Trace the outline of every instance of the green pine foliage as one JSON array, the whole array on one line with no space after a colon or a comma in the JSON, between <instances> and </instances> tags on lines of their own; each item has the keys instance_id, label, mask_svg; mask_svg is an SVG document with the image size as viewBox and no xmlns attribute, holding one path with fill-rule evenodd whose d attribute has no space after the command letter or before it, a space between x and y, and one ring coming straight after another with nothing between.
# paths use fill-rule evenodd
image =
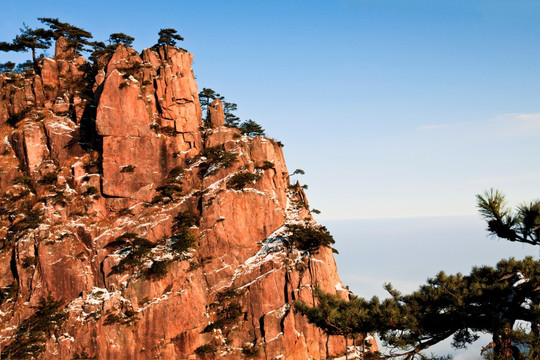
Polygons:
<instances>
[{"instance_id":1,"label":"green pine foliage","mask_svg":"<svg viewBox=\"0 0 540 360\"><path fill-rule=\"evenodd\" d=\"M202 149L200 153L197 157L197 159L203 157L207 159L203 161L199 164L199 175L203 177L215 174L221 167L228 168L232 166L235 161L237 161L237 154L230 152L225 150L224 143L213 147L209 147Z\"/></svg>"},{"instance_id":2,"label":"green pine foliage","mask_svg":"<svg viewBox=\"0 0 540 360\"><path fill-rule=\"evenodd\" d=\"M237 190L241 190L245 188L249 183L253 183L257 181L260 177L260 175L251 173L249 172L242 172L235 174L227 183L227 188Z\"/></svg>"},{"instance_id":3,"label":"green pine foliage","mask_svg":"<svg viewBox=\"0 0 540 360\"><path fill-rule=\"evenodd\" d=\"M335 242L332 236L327 229L323 226L317 228L308 226L296 225L289 225L288 229L291 233L287 240L290 248L294 247L300 250L309 252L311 254L316 254L321 247L326 247L331 248L334 253L338 252L331 247Z\"/></svg>"},{"instance_id":4,"label":"green pine foliage","mask_svg":"<svg viewBox=\"0 0 540 360\"><path fill-rule=\"evenodd\" d=\"M239 128L240 118L233 113L238 110L237 108L237 104L225 100L225 97L220 95L220 94L209 88L203 88L199 93L199 99L201 107L203 114L206 114L208 107L213 100L217 99L221 100L224 108L225 126L233 128Z\"/></svg>"},{"instance_id":5,"label":"green pine foliage","mask_svg":"<svg viewBox=\"0 0 540 360\"><path fill-rule=\"evenodd\" d=\"M199 218L193 211L188 210L183 212L179 212L175 217L173 221L172 232L170 239L170 246L172 250L182 258L185 252L197 245L197 239L190 228L193 226L198 226Z\"/></svg>"},{"instance_id":6,"label":"green pine foliage","mask_svg":"<svg viewBox=\"0 0 540 360\"><path fill-rule=\"evenodd\" d=\"M229 327L235 323L243 314L241 305L237 302L233 302L223 307L218 313L217 316L217 320L206 326L202 333L204 333L219 329L223 331L227 327Z\"/></svg>"},{"instance_id":7,"label":"green pine foliage","mask_svg":"<svg viewBox=\"0 0 540 360\"><path fill-rule=\"evenodd\" d=\"M176 46L176 42L178 41L182 41L184 40L182 36L178 34L177 30L171 28L167 28L165 29L161 29L158 34L159 36L157 44L159 46L167 45L172 46Z\"/></svg>"},{"instance_id":8,"label":"green pine foliage","mask_svg":"<svg viewBox=\"0 0 540 360\"><path fill-rule=\"evenodd\" d=\"M53 331L59 328L63 322L67 319L68 314L61 310L62 303L49 296L48 298L41 298L39 305L33 308L36 310L34 314L22 321L13 337L12 341L2 348L1 358L6 359L29 359L33 358L44 350L44 346L46 341Z\"/></svg>"},{"instance_id":9,"label":"green pine foliage","mask_svg":"<svg viewBox=\"0 0 540 360\"><path fill-rule=\"evenodd\" d=\"M249 344L251 345L246 345L242 346L242 353L245 358L253 358L257 356L259 352L259 348L255 345Z\"/></svg>"},{"instance_id":10,"label":"green pine foliage","mask_svg":"<svg viewBox=\"0 0 540 360\"><path fill-rule=\"evenodd\" d=\"M246 135L250 137L261 136L265 136L265 132L263 128L257 123L250 119L242 123L238 127L242 134Z\"/></svg>"},{"instance_id":11,"label":"green pine foliage","mask_svg":"<svg viewBox=\"0 0 540 360\"><path fill-rule=\"evenodd\" d=\"M266 170L270 169L274 169L275 167L274 163L266 160L260 165L256 166L257 169Z\"/></svg>"},{"instance_id":12,"label":"green pine foliage","mask_svg":"<svg viewBox=\"0 0 540 360\"><path fill-rule=\"evenodd\" d=\"M540 245L540 201L533 201L527 204L523 204L518 207L517 211L513 211L508 206L505 196L498 190L491 189L482 195L476 195L477 199L477 206L481 214L487 222L488 226L487 230L494 236L514 242L520 242L535 245Z\"/></svg>"},{"instance_id":13,"label":"green pine foliage","mask_svg":"<svg viewBox=\"0 0 540 360\"><path fill-rule=\"evenodd\" d=\"M16 300L19 289L19 287L18 282L15 280L8 285L0 288L0 305L1 305L6 302L12 302Z\"/></svg>"},{"instance_id":14,"label":"green pine foliage","mask_svg":"<svg viewBox=\"0 0 540 360\"><path fill-rule=\"evenodd\" d=\"M114 33L109 36L109 42L112 49L116 49L117 47L121 45L125 45L126 47L130 47L135 39L135 38L125 34L126 33Z\"/></svg>"},{"instance_id":15,"label":"green pine foliage","mask_svg":"<svg viewBox=\"0 0 540 360\"><path fill-rule=\"evenodd\" d=\"M92 38L92 34L89 32L83 29L68 23L60 22L58 18L38 18L41 22L48 26L54 38L57 39L60 37L63 37L67 39L68 47L73 50L76 54L80 54L83 51L87 51L86 46L91 45L90 39Z\"/></svg>"},{"instance_id":16,"label":"green pine foliage","mask_svg":"<svg viewBox=\"0 0 540 360\"><path fill-rule=\"evenodd\" d=\"M8 74L13 72L15 68L16 64L10 61L8 61L8 62L0 64L0 73L4 74Z\"/></svg>"},{"instance_id":17,"label":"green pine foliage","mask_svg":"<svg viewBox=\"0 0 540 360\"><path fill-rule=\"evenodd\" d=\"M207 354L213 354L217 352L217 348L215 345L209 344L205 344L201 346L199 346L196 350L195 348L195 353L200 356L203 356Z\"/></svg>"},{"instance_id":18,"label":"green pine foliage","mask_svg":"<svg viewBox=\"0 0 540 360\"><path fill-rule=\"evenodd\" d=\"M533 330L529 336L528 343L537 344L540 306L540 263L529 257L520 261L514 259L502 260L493 268L486 266L474 268L469 275L447 275L441 272L416 291L407 295L403 295L389 284L385 287L393 297L382 302L374 296L370 301L354 297L348 302L341 300L334 295L324 294L316 289L315 294L319 303L313 308L303 303L297 303L296 307L311 322L330 334L337 335L347 335L376 331L383 342L394 353L411 359L422 351L450 337L455 348L463 348L478 339L478 333L490 333L493 337L493 351L497 360L509 360L518 359L516 344L524 343L523 337L511 330L518 320L531 322Z\"/></svg>"},{"instance_id":19,"label":"green pine foliage","mask_svg":"<svg viewBox=\"0 0 540 360\"><path fill-rule=\"evenodd\" d=\"M527 257L521 261L513 258L499 261L495 268L487 266L474 267L468 276L462 274L448 275L442 272L431 278L415 292L403 295L390 284L384 286L392 298L381 301L375 297L369 301L354 297L348 302L315 289L314 293L318 300L316 306L312 307L304 303L296 303L296 309L306 316L308 320L330 334L347 336L365 332L377 332L381 340L390 352L382 357L402 357L406 359L425 358L424 350L450 337L454 348L464 348L478 339L478 333L490 333L493 339L481 351L487 359L508 360L538 359L540 354L540 261ZM540 221L538 201L521 205L515 213L509 208L501 191L491 190L477 196L478 206L488 225L488 231L493 235L508 240L538 245L538 230ZM530 324L530 330L526 331L515 327L524 322Z\"/></svg>"},{"instance_id":20,"label":"green pine foliage","mask_svg":"<svg viewBox=\"0 0 540 360\"><path fill-rule=\"evenodd\" d=\"M160 202L167 203L175 200L179 198L182 194L183 189L180 185L184 174L184 169L180 166L175 166L169 173L166 179L165 184L160 186L155 189L159 193L154 197L149 205L155 204Z\"/></svg>"},{"instance_id":21,"label":"green pine foliage","mask_svg":"<svg viewBox=\"0 0 540 360\"><path fill-rule=\"evenodd\" d=\"M139 237L135 234L131 233L126 233L107 245L108 248L124 248L127 254L119 263L112 268L111 275L125 272L129 270L133 271L136 269L141 267L148 257L149 253L157 246L150 241Z\"/></svg>"}]
</instances>

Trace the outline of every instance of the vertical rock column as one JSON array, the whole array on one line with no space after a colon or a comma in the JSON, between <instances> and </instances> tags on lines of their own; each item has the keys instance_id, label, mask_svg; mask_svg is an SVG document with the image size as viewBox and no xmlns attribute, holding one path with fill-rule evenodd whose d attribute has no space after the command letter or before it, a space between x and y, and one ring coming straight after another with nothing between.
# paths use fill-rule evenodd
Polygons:
<instances>
[{"instance_id":1,"label":"vertical rock column","mask_svg":"<svg viewBox=\"0 0 540 360\"><path fill-rule=\"evenodd\" d=\"M189 62L186 66L184 57L190 60L189 54L178 51L178 56L164 60L154 50L145 50L145 63L134 50L120 45L107 66L107 76L104 82L97 110L96 124L98 133L103 136L103 194L107 196L126 198L148 202L154 195L156 186L162 183L169 170L182 162L183 156L173 156L173 154L184 154L200 146L201 142L198 130L200 123L200 111L192 109L199 105L196 85L191 87L191 81L175 81L180 78L190 78L194 81ZM160 129L169 128L167 121L183 123L175 127L173 132L160 132ZM165 119L164 103L168 106ZM189 95L189 101L185 99L187 91ZM157 84L157 88L147 85ZM153 80L141 80L148 77ZM176 63L181 62L182 66Z\"/></svg>"}]
</instances>

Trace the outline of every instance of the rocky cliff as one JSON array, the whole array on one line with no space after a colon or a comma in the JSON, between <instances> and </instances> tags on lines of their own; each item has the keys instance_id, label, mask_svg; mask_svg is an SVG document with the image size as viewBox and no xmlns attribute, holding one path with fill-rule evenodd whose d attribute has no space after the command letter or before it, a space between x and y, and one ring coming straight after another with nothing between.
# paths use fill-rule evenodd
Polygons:
<instances>
[{"instance_id":1,"label":"rocky cliff","mask_svg":"<svg viewBox=\"0 0 540 360\"><path fill-rule=\"evenodd\" d=\"M223 107L218 99L209 107L207 121L203 123L196 82L191 67L192 55L171 45L147 49L140 53L120 45L113 54L90 62L64 49L60 38L54 58L40 60L38 71L0 75L0 250L0 338L1 358L78 359L213 359L320 359L345 353L344 338L326 336L292 309L295 299L313 303L312 287L317 286L325 291L348 296L339 279L331 248L324 246L306 246L290 236L307 228L326 234L312 219L301 186L291 186L281 147L274 139L243 136L237 129L224 127Z\"/></svg>"}]
</instances>

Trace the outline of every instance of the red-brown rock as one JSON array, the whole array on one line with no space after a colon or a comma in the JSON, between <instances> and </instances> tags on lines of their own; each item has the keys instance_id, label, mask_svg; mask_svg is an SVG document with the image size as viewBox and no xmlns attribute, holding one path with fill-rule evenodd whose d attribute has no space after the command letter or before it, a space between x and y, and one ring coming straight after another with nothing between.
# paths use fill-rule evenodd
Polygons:
<instances>
[{"instance_id":1,"label":"red-brown rock","mask_svg":"<svg viewBox=\"0 0 540 360\"><path fill-rule=\"evenodd\" d=\"M92 86L84 81L84 59L71 54L64 39L57 41L57 57L41 61L41 76L28 79L0 77L0 137L9 141L0 145L0 237L0 287L14 289L10 299L0 303L0 349L7 349L23 320L33 315L40 299L49 296L62 301L67 316L45 343L39 359L51 360L79 358L83 355L99 359L197 359L196 348L209 344L216 346L217 353L206 358L244 359L243 346L254 346L258 351L255 359L305 360L339 356L345 352L344 338L328 337L293 310L296 298L313 304L313 287L348 298L348 292L342 286L331 250L323 247L314 255L286 247L287 225L301 223L316 225L306 207L307 199L300 185L291 188L281 146L271 139L242 136L238 130L224 127L223 104L218 99L209 106L210 129L203 129L197 88L191 67L192 55L169 45L145 50L140 57L133 49L120 45L108 63L98 71L93 96L98 105L94 109L73 84ZM256 179L234 189L229 183L238 173L256 173ZM195 243L185 252L178 249L185 233L193 235ZM193 213L194 220L182 225L181 219L191 219L186 212Z\"/></svg>"},{"instance_id":2,"label":"red-brown rock","mask_svg":"<svg viewBox=\"0 0 540 360\"><path fill-rule=\"evenodd\" d=\"M217 127L222 126L225 124L225 120L223 104L220 99L215 99L208 107L208 111L207 120L212 127Z\"/></svg>"}]
</instances>

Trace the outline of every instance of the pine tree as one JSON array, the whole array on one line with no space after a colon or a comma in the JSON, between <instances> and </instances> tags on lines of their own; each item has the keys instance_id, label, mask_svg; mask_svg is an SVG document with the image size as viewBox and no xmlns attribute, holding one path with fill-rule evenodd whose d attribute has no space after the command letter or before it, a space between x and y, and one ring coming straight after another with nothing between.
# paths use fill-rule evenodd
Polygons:
<instances>
[{"instance_id":1,"label":"pine tree","mask_svg":"<svg viewBox=\"0 0 540 360\"><path fill-rule=\"evenodd\" d=\"M4 52L17 51L17 47L12 43L4 42L0 42L0 51Z\"/></svg>"},{"instance_id":2,"label":"pine tree","mask_svg":"<svg viewBox=\"0 0 540 360\"><path fill-rule=\"evenodd\" d=\"M215 99L221 96L218 94L213 90L209 88L203 88L198 94L201 107L202 107L204 113L208 105Z\"/></svg>"},{"instance_id":3,"label":"pine tree","mask_svg":"<svg viewBox=\"0 0 540 360\"><path fill-rule=\"evenodd\" d=\"M225 125L232 128L239 128L240 118L232 112L237 111L237 104L228 102L227 101L223 101L224 111L225 121Z\"/></svg>"},{"instance_id":4,"label":"pine tree","mask_svg":"<svg viewBox=\"0 0 540 360\"><path fill-rule=\"evenodd\" d=\"M452 336L454 348L464 348L478 339L478 333L490 333L493 341L482 349L485 354L490 353L489 358L495 360L538 359L540 350L540 262L529 256L523 260L508 259L499 261L495 268L485 266L473 268L469 275L447 275L443 272L430 279L416 291L405 296L388 284L384 286L392 297L381 302L375 297L369 302L361 299L358 306L367 314L362 321L369 323L372 330L378 333L380 338L391 351L386 357L400 356L407 360L423 358L422 351ZM538 245L538 229L539 225L538 202L533 202L519 207L517 213L512 213L500 192L492 190L477 196L479 209L488 222L488 229L492 234L508 240ZM320 316L324 315L328 320L339 319L348 313L347 305L321 300L331 295L315 293L320 302L314 308L301 304L296 307L312 322L327 332L328 325ZM349 324L333 320L331 325L338 327L344 334L348 331L360 331ZM531 331L527 333L513 329L520 321L531 323Z\"/></svg>"},{"instance_id":5,"label":"pine tree","mask_svg":"<svg viewBox=\"0 0 540 360\"><path fill-rule=\"evenodd\" d=\"M257 123L250 119L240 124L239 128L242 133L243 134L251 137L260 136L265 136L265 132L263 128Z\"/></svg>"},{"instance_id":6,"label":"pine tree","mask_svg":"<svg viewBox=\"0 0 540 360\"><path fill-rule=\"evenodd\" d=\"M31 50L32 54L32 59L35 69L37 69L37 64L36 49L47 49L51 46L53 37L53 32L42 28L32 29L27 26L23 23L23 28L20 29L21 34L16 36L16 37L13 41L13 45L17 51L24 51Z\"/></svg>"},{"instance_id":7,"label":"pine tree","mask_svg":"<svg viewBox=\"0 0 540 360\"><path fill-rule=\"evenodd\" d=\"M488 224L487 230L494 236L514 242L520 242L535 245L540 245L540 201L534 201L527 204L521 204L515 213L508 206L504 195L498 190L492 189L488 191L485 191L483 195L476 195L477 199L477 205L481 214L486 220Z\"/></svg>"},{"instance_id":8,"label":"pine tree","mask_svg":"<svg viewBox=\"0 0 540 360\"><path fill-rule=\"evenodd\" d=\"M49 26L49 27L53 33L53 36L56 40L60 37L64 37L67 39L69 48L74 50L78 55L82 51L86 51L85 46L91 45L90 39L92 38L92 34L84 29L77 27L68 23L60 22L58 18L38 18L38 20L45 24Z\"/></svg>"},{"instance_id":9,"label":"pine tree","mask_svg":"<svg viewBox=\"0 0 540 360\"><path fill-rule=\"evenodd\" d=\"M12 62L8 61L8 62L0 64L0 73L9 73L13 72L14 69L16 64Z\"/></svg>"},{"instance_id":10,"label":"pine tree","mask_svg":"<svg viewBox=\"0 0 540 360\"><path fill-rule=\"evenodd\" d=\"M324 331L327 335L333 335L344 336L347 347L349 338L355 339L360 334L364 339L367 334L376 330L375 323L372 322L369 313L375 311L378 305L378 299L368 302L361 298L356 297L352 297L347 301L337 295L327 294L322 291L318 288L314 288L314 294L317 300L317 307L311 307L305 303L300 301L295 303L295 309L307 317L310 323L315 325ZM328 349L325 357L329 358ZM347 352L345 357L348 358Z\"/></svg>"},{"instance_id":11,"label":"pine tree","mask_svg":"<svg viewBox=\"0 0 540 360\"><path fill-rule=\"evenodd\" d=\"M184 40L182 36L177 33L177 30L171 28L167 28L165 29L161 29L158 34L159 36L157 44L159 46L165 45L176 46L176 42L178 41L182 41Z\"/></svg>"},{"instance_id":12,"label":"pine tree","mask_svg":"<svg viewBox=\"0 0 540 360\"><path fill-rule=\"evenodd\" d=\"M53 32L42 28L33 29L28 27L27 25L23 23L23 28L20 29L21 33L15 37L15 39L10 43L4 42L0 42L0 51L8 52L13 51L18 52L31 50L32 55L32 65L37 71L37 64L38 58L36 55L36 49L47 49L52 45Z\"/></svg>"},{"instance_id":13,"label":"pine tree","mask_svg":"<svg viewBox=\"0 0 540 360\"><path fill-rule=\"evenodd\" d=\"M135 38L130 36L123 33L114 33L109 36L109 40L110 46L111 46L115 49L120 45L122 44L128 47L130 47L135 39Z\"/></svg>"}]
</instances>

